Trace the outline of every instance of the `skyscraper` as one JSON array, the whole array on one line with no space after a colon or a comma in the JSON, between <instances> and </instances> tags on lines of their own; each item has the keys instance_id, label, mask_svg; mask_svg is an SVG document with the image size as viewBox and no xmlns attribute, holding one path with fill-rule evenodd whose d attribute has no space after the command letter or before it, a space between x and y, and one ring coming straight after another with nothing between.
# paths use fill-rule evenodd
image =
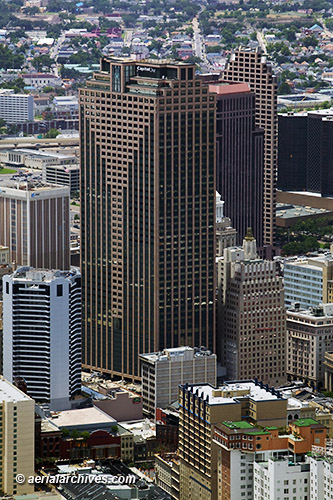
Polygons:
<instances>
[{"instance_id":1,"label":"skyscraper","mask_svg":"<svg viewBox=\"0 0 333 500\"><path fill-rule=\"evenodd\" d=\"M83 281L84 367L124 377L139 378L138 353L154 352L167 347L202 345L215 351L215 280L214 271L215 249L215 149L216 107L215 96L209 94L208 86L195 78L195 65L180 62L156 61L135 62L127 59L102 58L100 69L80 92L81 176L81 260Z\"/></svg>"},{"instance_id":2,"label":"skyscraper","mask_svg":"<svg viewBox=\"0 0 333 500\"><path fill-rule=\"evenodd\" d=\"M216 93L217 103L217 158L216 163L217 189L225 203L224 210L226 216L230 218L237 232L237 242L241 243L246 234L248 227L252 228L259 247L263 247L263 231L264 157L264 131L256 127L255 118L255 93L251 92L247 83L228 83L217 81L209 85L210 91Z\"/></svg>"},{"instance_id":3,"label":"skyscraper","mask_svg":"<svg viewBox=\"0 0 333 500\"><path fill-rule=\"evenodd\" d=\"M332 171L333 141L333 108L322 110L312 111L307 113L279 115L279 149L278 172L278 187L283 190L315 192L328 197L333 197L333 175Z\"/></svg>"},{"instance_id":4,"label":"skyscraper","mask_svg":"<svg viewBox=\"0 0 333 500\"><path fill-rule=\"evenodd\" d=\"M226 367L228 379L242 380L255 377L274 386L286 380L286 326L283 283L282 277L277 274L277 263L258 258L256 250L256 243L252 235L248 234L245 239L242 247L227 248L224 252L223 261L218 263L219 274L218 278L219 288L217 340L219 345L218 350L222 365Z\"/></svg>"},{"instance_id":5,"label":"skyscraper","mask_svg":"<svg viewBox=\"0 0 333 500\"><path fill-rule=\"evenodd\" d=\"M264 209L263 213L264 217L264 244L273 245L275 240L276 198L277 166L277 85L275 77L272 73L272 68L266 61L266 57L262 55L260 48L255 51L240 49L235 51L222 75L223 80L234 82L244 82L248 83L251 91L255 93L256 101L256 123L258 127L264 130Z\"/></svg>"},{"instance_id":6,"label":"skyscraper","mask_svg":"<svg viewBox=\"0 0 333 500\"><path fill-rule=\"evenodd\" d=\"M10 262L15 261L17 265L24 265L42 268L55 269L68 269L70 264L70 240L69 217L69 189L56 187L50 185L38 186L31 183L16 183L10 181L1 182L0 197L0 245L8 246Z\"/></svg>"},{"instance_id":7,"label":"skyscraper","mask_svg":"<svg viewBox=\"0 0 333 500\"><path fill-rule=\"evenodd\" d=\"M75 267L68 271L52 271L40 270L27 267L21 267L12 274L4 277L3 304L4 313L3 328L4 376L11 382L17 377L23 377L27 385L27 393L38 402L50 404L51 410L60 410L69 407L69 399L81 391L81 275Z\"/></svg>"}]
</instances>

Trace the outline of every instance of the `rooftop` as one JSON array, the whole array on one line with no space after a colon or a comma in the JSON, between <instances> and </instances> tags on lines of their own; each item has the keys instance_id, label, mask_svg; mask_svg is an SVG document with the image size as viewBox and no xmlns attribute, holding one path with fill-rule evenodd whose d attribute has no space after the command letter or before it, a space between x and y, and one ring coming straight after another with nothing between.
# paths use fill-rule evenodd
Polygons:
<instances>
[{"instance_id":1,"label":"rooftop","mask_svg":"<svg viewBox=\"0 0 333 500\"><path fill-rule=\"evenodd\" d=\"M293 421L293 425L295 425L299 427L307 427L313 425L322 425L313 419L309 418L305 418L303 419L298 419Z\"/></svg>"},{"instance_id":2,"label":"rooftop","mask_svg":"<svg viewBox=\"0 0 333 500\"><path fill-rule=\"evenodd\" d=\"M64 428L69 427L86 425L93 424L116 424L116 420L111 417L95 407L89 407L91 408L76 409L58 412L52 416L51 421L59 428Z\"/></svg>"},{"instance_id":3,"label":"rooftop","mask_svg":"<svg viewBox=\"0 0 333 500\"><path fill-rule=\"evenodd\" d=\"M233 404L239 404L241 399L246 398L252 399L254 401L274 401L283 399L279 391L277 391L273 388L270 388L262 383L257 381L247 380L249 381L241 381L227 382L222 386L216 388L209 384L198 385L194 384L185 384L184 388L194 394L196 394L202 399L206 400L210 405Z\"/></svg>"},{"instance_id":4,"label":"rooftop","mask_svg":"<svg viewBox=\"0 0 333 500\"><path fill-rule=\"evenodd\" d=\"M70 279L77 276L80 276L79 268L73 267L67 271L54 270L36 269L32 267L26 266L22 266L17 269L9 278L19 281L40 282L52 282L54 279L59 278Z\"/></svg>"},{"instance_id":5,"label":"rooftop","mask_svg":"<svg viewBox=\"0 0 333 500\"><path fill-rule=\"evenodd\" d=\"M317 318L322 320L326 318L332 319L333 315L333 304L321 304L316 307L313 307L309 309L301 309L295 306L294 308L286 310L289 316L296 317L300 320L304 319L313 319Z\"/></svg>"},{"instance_id":6,"label":"rooftop","mask_svg":"<svg viewBox=\"0 0 333 500\"><path fill-rule=\"evenodd\" d=\"M183 346L185 347L169 348L165 349L162 351L157 352L140 354L140 358L150 362L154 363L158 361L179 361L180 359L187 360L192 360L196 357L215 357L217 356L210 351L203 347L198 348L194 348L187 346Z\"/></svg>"},{"instance_id":7,"label":"rooftop","mask_svg":"<svg viewBox=\"0 0 333 500\"><path fill-rule=\"evenodd\" d=\"M27 401L33 401L29 397L16 387L5 379L3 376L0 376L0 401L12 402Z\"/></svg>"},{"instance_id":8,"label":"rooftop","mask_svg":"<svg viewBox=\"0 0 333 500\"><path fill-rule=\"evenodd\" d=\"M297 205L291 204L277 203L277 217L284 219L288 219L298 217L305 217L313 215L326 215L332 213L332 211L326 209L320 208L315 208L308 206Z\"/></svg>"},{"instance_id":9,"label":"rooftop","mask_svg":"<svg viewBox=\"0 0 333 500\"><path fill-rule=\"evenodd\" d=\"M248 84L246 83L223 82L215 82L209 84L209 91L213 93L215 93L219 95L225 95L243 93L250 93L251 91Z\"/></svg>"},{"instance_id":10,"label":"rooftop","mask_svg":"<svg viewBox=\"0 0 333 500\"><path fill-rule=\"evenodd\" d=\"M245 421L233 421L235 422L230 421L228 422L226 421L222 423L230 429L252 429L253 427L249 422Z\"/></svg>"}]
</instances>

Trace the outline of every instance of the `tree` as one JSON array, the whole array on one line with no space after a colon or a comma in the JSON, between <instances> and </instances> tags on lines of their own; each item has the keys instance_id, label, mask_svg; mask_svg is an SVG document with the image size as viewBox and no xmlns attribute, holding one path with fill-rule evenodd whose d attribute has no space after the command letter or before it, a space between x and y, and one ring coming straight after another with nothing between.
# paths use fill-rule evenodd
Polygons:
<instances>
[{"instance_id":1,"label":"tree","mask_svg":"<svg viewBox=\"0 0 333 500\"><path fill-rule=\"evenodd\" d=\"M18 55L11 51L6 45L2 44L0 44L0 68L7 70L8 69L21 69L24 63L24 56L21 54Z\"/></svg>"},{"instance_id":2,"label":"tree","mask_svg":"<svg viewBox=\"0 0 333 500\"><path fill-rule=\"evenodd\" d=\"M286 82L282 82L278 89L278 94L283 95L291 94L291 86Z\"/></svg>"},{"instance_id":3,"label":"tree","mask_svg":"<svg viewBox=\"0 0 333 500\"><path fill-rule=\"evenodd\" d=\"M53 87L49 86L45 86L43 89L44 93L49 93L54 92L55 89Z\"/></svg>"},{"instance_id":4,"label":"tree","mask_svg":"<svg viewBox=\"0 0 333 500\"><path fill-rule=\"evenodd\" d=\"M80 436L80 432L78 430L74 429L73 429L70 434L71 438L75 440L79 438Z\"/></svg>"},{"instance_id":5,"label":"tree","mask_svg":"<svg viewBox=\"0 0 333 500\"><path fill-rule=\"evenodd\" d=\"M113 28L119 28L119 23L118 23L115 21L111 20L106 17L102 17L102 16L98 18L99 24L99 26L101 30Z\"/></svg>"},{"instance_id":6,"label":"tree","mask_svg":"<svg viewBox=\"0 0 333 500\"><path fill-rule=\"evenodd\" d=\"M61 132L54 128L51 128L44 136L44 138L48 139L52 139L57 137Z\"/></svg>"},{"instance_id":7,"label":"tree","mask_svg":"<svg viewBox=\"0 0 333 500\"><path fill-rule=\"evenodd\" d=\"M211 46L207 47L206 52L209 53L221 53L222 50L222 46L220 45L213 45L215 46Z\"/></svg>"},{"instance_id":8,"label":"tree","mask_svg":"<svg viewBox=\"0 0 333 500\"><path fill-rule=\"evenodd\" d=\"M155 50L158 52L160 51L163 45L163 43L161 41L157 40L152 40L149 46L150 51Z\"/></svg>"},{"instance_id":9,"label":"tree","mask_svg":"<svg viewBox=\"0 0 333 500\"><path fill-rule=\"evenodd\" d=\"M114 434L118 433L118 427L117 425L113 425L111 428L111 430Z\"/></svg>"},{"instance_id":10,"label":"tree","mask_svg":"<svg viewBox=\"0 0 333 500\"><path fill-rule=\"evenodd\" d=\"M48 68L51 68L52 64L54 64L54 62L49 55L43 54L33 59L32 63L35 68L35 69L39 70L44 66Z\"/></svg>"},{"instance_id":11,"label":"tree","mask_svg":"<svg viewBox=\"0 0 333 500\"><path fill-rule=\"evenodd\" d=\"M302 42L305 47L310 47L308 46L316 47L318 45L318 41L314 35L310 35L312 36L306 36L308 37L304 38Z\"/></svg>"},{"instance_id":12,"label":"tree","mask_svg":"<svg viewBox=\"0 0 333 500\"><path fill-rule=\"evenodd\" d=\"M122 18L126 28L135 27L137 20L138 16L135 14L129 13L131 14L126 14L122 16Z\"/></svg>"}]
</instances>

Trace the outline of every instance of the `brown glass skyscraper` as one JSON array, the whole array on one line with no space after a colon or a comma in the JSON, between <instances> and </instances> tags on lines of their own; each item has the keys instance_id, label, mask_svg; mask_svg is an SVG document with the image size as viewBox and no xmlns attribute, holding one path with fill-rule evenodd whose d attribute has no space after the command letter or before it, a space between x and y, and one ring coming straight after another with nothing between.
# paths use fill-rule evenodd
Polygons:
<instances>
[{"instance_id":1,"label":"brown glass skyscraper","mask_svg":"<svg viewBox=\"0 0 333 500\"><path fill-rule=\"evenodd\" d=\"M249 84L251 91L255 92L256 100L256 125L260 128L264 130L264 209L263 213L264 221L264 244L273 245L275 240L276 212L277 156L277 83L271 67L267 62L259 47L256 51L241 49L235 51L222 75L222 79L233 82L245 82Z\"/></svg>"},{"instance_id":2,"label":"brown glass skyscraper","mask_svg":"<svg viewBox=\"0 0 333 500\"><path fill-rule=\"evenodd\" d=\"M216 188L225 202L224 209L225 215L231 219L233 226L237 231L237 242L241 243L247 233L248 228L251 227L259 246L263 247L263 199L264 185L263 181L264 167L263 163L264 159L264 132L256 127L255 120L255 96L246 83L228 83L217 81L209 85L209 90L217 94L217 137Z\"/></svg>"},{"instance_id":3,"label":"brown glass skyscraper","mask_svg":"<svg viewBox=\"0 0 333 500\"><path fill-rule=\"evenodd\" d=\"M167 62L139 62L117 59L101 59L101 68L80 92L81 173L81 259L83 283L83 343L85 367L124 377L139 378L138 354L181 345L204 345L213 351L215 347L215 275L214 271L215 249L215 97L209 94L208 86L195 79L195 65Z\"/></svg>"}]
</instances>

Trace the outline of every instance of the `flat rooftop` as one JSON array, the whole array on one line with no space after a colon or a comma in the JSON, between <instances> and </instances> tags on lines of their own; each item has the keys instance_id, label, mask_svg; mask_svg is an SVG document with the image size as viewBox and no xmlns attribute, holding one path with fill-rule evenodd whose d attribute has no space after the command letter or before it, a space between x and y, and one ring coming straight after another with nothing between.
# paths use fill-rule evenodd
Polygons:
<instances>
[{"instance_id":1,"label":"flat rooftop","mask_svg":"<svg viewBox=\"0 0 333 500\"><path fill-rule=\"evenodd\" d=\"M188 361L192 360L196 357L201 357L205 356L212 357L217 357L212 352L204 348L194 348L187 346L183 346L185 347L167 348L162 351L149 353L140 354L140 358L144 359L152 363L159 361L166 361L168 360L173 361L177 361L181 359Z\"/></svg>"},{"instance_id":2,"label":"flat rooftop","mask_svg":"<svg viewBox=\"0 0 333 500\"><path fill-rule=\"evenodd\" d=\"M92 408L76 409L58 412L51 417L51 422L53 422L57 427L62 428L98 424L116 424L117 422L111 417L95 407L90 407Z\"/></svg>"},{"instance_id":3,"label":"flat rooftop","mask_svg":"<svg viewBox=\"0 0 333 500\"><path fill-rule=\"evenodd\" d=\"M308 206L297 205L291 204L277 203L276 209L277 213L276 212L277 217L285 219L315 215L321 216L322 215L331 214L332 211L322 208L315 208Z\"/></svg>"},{"instance_id":4,"label":"flat rooftop","mask_svg":"<svg viewBox=\"0 0 333 500\"><path fill-rule=\"evenodd\" d=\"M11 279L19 281L38 282L50 282L57 278L72 278L76 276L80 276L79 268L73 267L67 271L54 270L36 269L31 267L25 266L21 266L11 275Z\"/></svg>"},{"instance_id":5,"label":"flat rooftop","mask_svg":"<svg viewBox=\"0 0 333 500\"><path fill-rule=\"evenodd\" d=\"M73 157L75 157L75 154L66 154L55 152L49 152L24 148L20 148L14 149L9 148L1 151L2 153L7 152L18 154L23 154L28 156L31 158L45 158L47 159L56 158L60 160L63 159L67 159Z\"/></svg>"},{"instance_id":6,"label":"flat rooftop","mask_svg":"<svg viewBox=\"0 0 333 500\"><path fill-rule=\"evenodd\" d=\"M27 401L32 400L29 397L12 384L6 380L3 376L0 376L0 401L12 402Z\"/></svg>"},{"instance_id":7,"label":"flat rooftop","mask_svg":"<svg viewBox=\"0 0 333 500\"><path fill-rule=\"evenodd\" d=\"M198 392L199 397L206 400L208 404L212 405L231 404L239 404L239 400L243 398L248 398L257 401L275 401L282 398L280 393L272 388L268 388L263 384L253 381L237 381L233 382L227 382L222 386L216 388L209 384L199 385L192 384L188 385L187 389L194 393Z\"/></svg>"}]
</instances>

